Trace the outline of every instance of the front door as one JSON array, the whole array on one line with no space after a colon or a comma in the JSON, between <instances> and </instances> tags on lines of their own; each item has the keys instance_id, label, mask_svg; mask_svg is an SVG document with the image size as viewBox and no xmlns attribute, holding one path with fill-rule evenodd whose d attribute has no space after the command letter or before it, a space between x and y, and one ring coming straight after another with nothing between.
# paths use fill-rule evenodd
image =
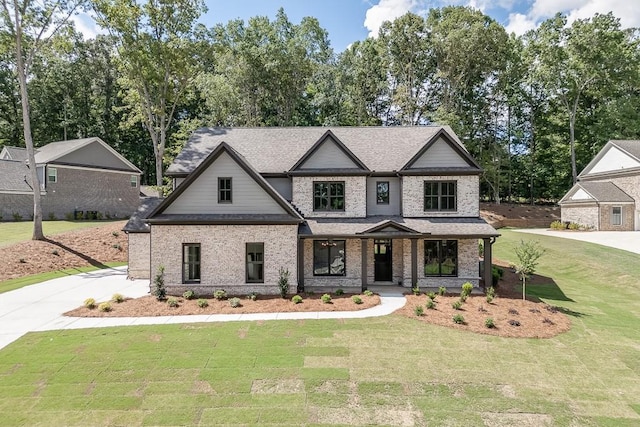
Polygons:
<instances>
[{"instance_id":1,"label":"front door","mask_svg":"<svg viewBox=\"0 0 640 427\"><path fill-rule=\"evenodd\" d=\"M392 281L392 247L391 240L386 239L384 240L374 240L374 281Z\"/></svg>"}]
</instances>

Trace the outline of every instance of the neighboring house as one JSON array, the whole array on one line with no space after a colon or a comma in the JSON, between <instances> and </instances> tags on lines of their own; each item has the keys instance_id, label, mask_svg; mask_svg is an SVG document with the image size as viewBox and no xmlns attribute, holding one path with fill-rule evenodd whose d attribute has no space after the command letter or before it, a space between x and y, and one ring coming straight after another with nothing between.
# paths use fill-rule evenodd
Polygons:
<instances>
[{"instance_id":1,"label":"neighboring house","mask_svg":"<svg viewBox=\"0 0 640 427\"><path fill-rule=\"evenodd\" d=\"M563 222L571 222L590 227L596 230L607 231L627 231L640 230L640 141L632 140L614 140L608 142L579 175L577 184L572 187L559 203L561 207L561 218Z\"/></svg>"},{"instance_id":2,"label":"neighboring house","mask_svg":"<svg viewBox=\"0 0 640 427\"><path fill-rule=\"evenodd\" d=\"M217 128L197 130L165 173L174 180L174 191L156 206L150 200L134 215L125 228L129 235L129 274L134 277L153 277L164 267L164 281L170 292L177 293L190 289L202 294L212 294L217 288L236 294L258 293L275 294L281 268L290 272L291 291L337 289L356 291L374 285L460 288L467 281L476 286L491 279L490 261L479 269L479 239L484 240L484 259L491 260L491 246L498 233L479 216L479 176L482 170L448 127L307 127L303 128Z\"/></svg>"},{"instance_id":3,"label":"neighboring house","mask_svg":"<svg viewBox=\"0 0 640 427\"><path fill-rule=\"evenodd\" d=\"M84 216L89 218L104 217L127 217L136 210L139 204L139 179L141 171L99 138L82 139L50 143L36 149L35 158L42 198L42 211L44 219L53 218L61 219ZM4 147L0 152L0 219L8 220L20 217L27 219L31 218L33 213L33 191L26 149L14 147Z\"/></svg>"}]
</instances>

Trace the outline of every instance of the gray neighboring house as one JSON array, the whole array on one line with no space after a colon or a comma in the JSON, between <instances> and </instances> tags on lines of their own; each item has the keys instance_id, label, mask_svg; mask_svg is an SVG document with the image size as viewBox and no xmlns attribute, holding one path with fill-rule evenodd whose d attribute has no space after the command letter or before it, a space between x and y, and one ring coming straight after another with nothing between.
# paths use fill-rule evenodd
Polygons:
<instances>
[{"instance_id":1,"label":"gray neighboring house","mask_svg":"<svg viewBox=\"0 0 640 427\"><path fill-rule=\"evenodd\" d=\"M640 231L640 140L613 140L608 142L578 176L578 181L566 194L559 203L561 207L561 218L563 222L572 222L588 226L596 230L607 231Z\"/></svg>"},{"instance_id":2,"label":"gray neighboring house","mask_svg":"<svg viewBox=\"0 0 640 427\"><path fill-rule=\"evenodd\" d=\"M76 214L93 217L97 216L118 218L127 217L136 210L139 204L139 180L141 171L98 137L49 143L36 149L35 157L42 198L42 209L44 220L49 218L64 219ZM0 220L11 220L18 215L24 219L30 219L33 214L33 189L30 182L30 171L28 163L26 149L7 146L0 151Z\"/></svg>"},{"instance_id":3,"label":"gray neighboring house","mask_svg":"<svg viewBox=\"0 0 640 427\"><path fill-rule=\"evenodd\" d=\"M357 292L370 286L439 287L459 288L465 281L477 286L492 279L490 261L480 270L478 241L484 241L484 258L490 260L493 241L499 234L479 216L479 178L481 169L449 127L316 127L294 128L207 128L196 131L165 173L173 179L174 191L160 202L148 200L124 227L129 237L129 273L133 278L153 277L164 267L164 282L171 293L180 293L188 289L210 295L217 289L240 295L251 293L277 294L279 273L283 268L289 272L291 291L341 289L347 292Z\"/></svg>"}]
</instances>

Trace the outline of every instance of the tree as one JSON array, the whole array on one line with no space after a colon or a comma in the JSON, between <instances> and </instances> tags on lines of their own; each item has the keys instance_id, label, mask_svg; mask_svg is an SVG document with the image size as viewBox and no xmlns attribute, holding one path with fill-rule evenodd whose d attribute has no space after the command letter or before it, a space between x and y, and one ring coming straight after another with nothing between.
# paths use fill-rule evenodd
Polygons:
<instances>
[{"instance_id":1,"label":"tree","mask_svg":"<svg viewBox=\"0 0 640 427\"><path fill-rule=\"evenodd\" d=\"M9 36L15 50L15 69L18 79L21 102L25 145L27 150L30 173L30 180L34 196L34 208L33 219L34 225L32 239L37 240L43 240L41 196L40 191L41 186L39 181L35 159L35 152L31 129L29 98L27 88L27 82L34 59L44 44L48 42L62 27L66 25L74 12L83 4L83 0L42 0L38 2L31 0L2 0L1 18L4 25L2 32Z\"/></svg>"},{"instance_id":2,"label":"tree","mask_svg":"<svg viewBox=\"0 0 640 427\"><path fill-rule=\"evenodd\" d=\"M94 6L98 16L97 20L100 25L108 30L117 41L120 68L122 73L121 83L127 90L125 99L131 110L130 121L141 122L148 132L152 141L155 161L156 185L160 188L163 184L163 162L168 132L174 120L177 107L185 92L199 73L200 56L204 53L198 41L200 29L195 22L206 9L202 0L148 0L144 3L139 3L134 0L96 0Z\"/></svg>"},{"instance_id":3,"label":"tree","mask_svg":"<svg viewBox=\"0 0 640 427\"><path fill-rule=\"evenodd\" d=\"M543 255L544 251L539 245L538 241L527 241L521 240L519 245L513 249L518 259L518 263L514 265L516 273L520 275L522 281L523 295L523 300L526 300L526 279L535 272L539 258Z\"/></svg>"}]
</instances>

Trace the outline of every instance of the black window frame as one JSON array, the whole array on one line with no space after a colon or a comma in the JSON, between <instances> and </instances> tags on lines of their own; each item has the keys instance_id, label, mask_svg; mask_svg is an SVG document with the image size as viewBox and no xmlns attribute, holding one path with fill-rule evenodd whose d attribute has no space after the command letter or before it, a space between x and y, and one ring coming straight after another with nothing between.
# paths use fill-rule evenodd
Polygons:
<instances>
[{"instance_id":1,"label":"black window frame","mask_svg":"<svg viewBox=\"0 0 640 427\"><path fill-rule=\"evenodd\" d=\"M197 283L201 283L201 264L202 258L201 243L182 243L182 284ZM191 253L187 252L188 248L197 248L197 260L191 260L189 257ZM192 267L195 268L197 267L197 278L191 277ZM188 274L184 273L188 272Z\"/></svg>"},{"instance_id":2,"label":"black window frame","mask_svg":"<svg viewBox=\"0 0 640 427\"><path fill-rule=\"evenodd\" d=\"M424 277L458 277L459 253L459 249L458 240L452 239L444 239L438 240L424 239L423 266ZM444 274L442 273L444 261L445 261L448 254L443 249L443 243L445 246L450 243L448 242L455 243L455 260L452 274ZM438 262L438 273L427 274L427 262L428 250L427 246L436 243L437 258Z\"/></svg>"},{"instance_id":3,"label":"black window frame","mask_svg":"<svg viewBox=\"0 0 640 427\"><path fill-rule=\"evenodd\" d=\"M346 199L345 188L346 188L345 181L313 181L313 211L324 212L345 212ZM326 186L326 196L318 195L318 186ZM343 186L342 187L341 195L336 194L332 194L332 189L339 185ZM340 200L341 198L342 200L341 208L332 208L334 201ZM323 199L327 199L327 208L321 208L322 202L318 203ZM320 190L321 194L322 190Z\"/></svg>"},{"instance_id":4,"label":"black window frame","mask_svg":"<svg viewBox=\"0 0 640 427\"><path fill-rule=\"evenodd\" d=\"M623 211L622 206L612 206L611 211L611 225L614 226L622 226L623 222L623 217L622 213ZM618 218L619 219L619 223L614 222L614 218ZM614 211L615 209L619 209L619 213L617 215Z\"/></svg>"},{"instance_id":5,"label":"black window frame","mask_svg":"<svg viewBox=\"0 0 640 427\"><path fill-rule=\"evenodd\" d=\"M223 204L229 204L233 203L232 190L232 177L218 177L218 203ZM226 184L228 180L228 185Z\"/></svg>"},{"instance_id":6,"label":"black window frame","mask_svg":"<svg viewBox=\"0 0 640 427\"><path fill-rule=\"evenodd\" d=\"M376 204L381 205L388 205L390 202L390 182L388 181L376 181ZM381 197L380 186L382 184L386 184L386 196Z\"/></svg>"},{"instance_id":7,"label":"black window frame","mask_svg":"<svg viewBox=\"0 0 640 427\"><path fill-rule=\"evenodd\" d=\"M313 260L312 267L314 276L323 277L341 277L346 276L346 240L313 240ZM316 261L318 257L317 251L319 246L323 249L327 249L327 256L326 261L327 269L327 273L317 273ZM340 257L339 252L340 250L344 251L341 255L343 265L341 273L331 273L331 267L336 257Z\"/></svg>"},{"instance_id":8,"label":"black window frame","mask_svg":"<svg viewBox=\"0 0 640 427\"><path fill-rule=\"evenodd\" d=\"M423 208L425 212L453 212L457 211L457 180L447 180L445 181L424 181L423 191L424 201ZM434 201L436 205L435 209L432 205ZM452 195L450 189L451 185L453 189ZM434 187L437 191L433 191ZM427 200L431 200L430 204ZM451 204L454 207L449 207ZM447 206L446 209L442 206Z\"/></svg>"},{"instance_id":9,"label":"black window frame","mask_svg":"<svg viewBox=\"0 0 640 427\"><path fill-rule=\"evenodd\" d=\"M246 262L245 263L245 283L264 283L264 242L247 242L245 245ZM251 279L249 274L250 266L255 266L258 265L263 266L259 269L261 277L256 279ZM260 251L254 250L250 251L250 245L259 245ZM252 261L249 256L254 255L261 254L259 261L256 256Z\"/></svg>"}]
</instances>

